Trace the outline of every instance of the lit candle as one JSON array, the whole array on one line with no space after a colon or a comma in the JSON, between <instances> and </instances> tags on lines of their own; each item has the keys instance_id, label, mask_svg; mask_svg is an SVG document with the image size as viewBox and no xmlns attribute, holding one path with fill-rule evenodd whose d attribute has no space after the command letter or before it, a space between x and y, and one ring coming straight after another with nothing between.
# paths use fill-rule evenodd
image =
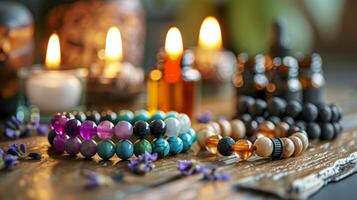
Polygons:
<instances>
[{"instance_id":1,"label":"lit candle","mask_svg":"<svg viewBox=\"0 0 357 200\"><path fill-rule=\"evenodd\" d=\"M80 100L82 88L79 79L74 75L65 71L60 71L61 55L60 44L59 39L57 34L52 34L49 40L47 48L46 58L45 62L47 70L43 70L33 74L28 78L26 85L26 92L28 97L31 104L39 107L42 112L50 113L64 111L69 111L79 105Z\"/></svg>"},{"instance_id":2,"label":"lit candle","mask_svg":"<svg viewBox=\"0 0 357 200\"><path fill-rule=\"evenodd\" d=\"M166 36L165 45L165 52L167 56L167 59L164 64L164 79L169 83L175 83L179 81L181 77L181 68L180 64L183 51L183 46L181 34L178 28L174 27L170 28Z\"/></svg>"},{"instance_id":3,"label":"lit candle","mask_svg":"<svg viewBox=\"0 0 357 200\"><path fill-rule=\"evenodd\" d=\"M198 42L198 46L195 51L196 59L196 66L202 74L202 78L208 80L212 80L213 82L222 81L226 82L230 81L232 75L234 71L234 68L236 63L236 59L233 53L228 51L225 51L222 46L222 38L221 29L218 20L214 17L210 16L205 18L201 26L199 34Z\"/></svg>"},{"instance_id":4,"label":"lit candle","mask_svg":"<svg viewBox=\"0 0 357 200\"><path fill-rule=\"evenodd\" d=\"M220 50L222 47L222 39L220 26L216 18L210 16L205 18L201 26L199 36L199 47L203 49L210 50Z\"/></svg>"},{"instance_id":5,"label":"lit candle","mask_svg":"<svg viewBox=\"0 0 357 200\"><path fill-rule=\"evenodd\" d=\"M166 56L165 55L163 74L163 78L164 79L160 80L159 93L160 95L158 103L159 109L165 111L174 110L180 112L182 108L183 101L181 69L181 60L183 52L183 46L181 34L178 28L172 26L167 33L164 48Z\"/></svg>"},{"instance_id":6,"label":"lit candle","mask_svg":"<svg viewBox=\"0 0 357 200\"><path fill-rule=\"evenodd\" d=\"M113 26L109 28L106 38L105 49L105 63L103 73L103 77L106 78L113 78L117 77L121 69L121 64L123 56L122 40L120 31L117 27Z\"/></svg>"}]
</instances>

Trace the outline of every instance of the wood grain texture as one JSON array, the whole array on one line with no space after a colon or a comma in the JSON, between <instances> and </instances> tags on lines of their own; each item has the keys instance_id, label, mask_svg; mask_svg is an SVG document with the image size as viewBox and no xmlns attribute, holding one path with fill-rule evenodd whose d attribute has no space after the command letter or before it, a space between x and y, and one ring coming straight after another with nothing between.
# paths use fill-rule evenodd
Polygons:
<instances>
[{"instance_id":1,"label":"wood grain texture","mask_svg":"<svg viewBox=\"0 0 357 200\"><path fill-rule=\"evenodd\" d=\"M257 197L255 193L248 193L245 191L260 191L275 196L259 196L264 197L298 198L303 199L308 197L329 182L337 181L357 170L357 131L354 130L352 120L357 118L354 116L345 121L345 125L348 129L338 138L332 142L312 143L306 153L298 157L274 161L267 159L252 158L250 161L238 162L236 158L226 158L211 156L204 151L199 151L197 144L189 153L166 158L156 162L156 169L144 176L137 176L130 173L127 168L127 161L121 161L116 157L109 161L101 161L97 156L92 160L86 160L79 157L75 158L55 153L49 146L46 137L35 137L20 139L17 143L27 143L30 149L41 152L43 156L42 161L23 161L14 169L10 171L0 171L0 200L27 199L39 200L52 199L70 200L75 199L196 199L227 199ZM181 177L177 169L177 160L194 158L207 165L214 163L220 165L220 170L231 173L231 180L225 183L217 182L203 182L200 175L189 177ZM123 182L88 191L84 189L85 179L79 174L83 168L109 174L119 169L124 171L125 176ZM13 142L0 142L2 148Z\"/></svg>"}]
</instances>

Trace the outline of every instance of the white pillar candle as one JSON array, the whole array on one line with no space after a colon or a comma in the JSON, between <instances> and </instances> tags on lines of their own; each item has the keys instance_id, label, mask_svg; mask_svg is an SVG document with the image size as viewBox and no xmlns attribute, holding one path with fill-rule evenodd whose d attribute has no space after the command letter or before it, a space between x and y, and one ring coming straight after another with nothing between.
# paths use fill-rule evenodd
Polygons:
<instances>
[{"instance_id":1,"label":"white pillar candle","mask_svg":"<svg viewBox=\"0 0 357 200\"><path fill-rule=\"evenodd\" d=\"M32 75L28 77L26 84L26 93L30 103L32 105L38 106L42 113L43 112L50 113L68 111L79 105L81 97L82 91L82 87L79 79L74 75L64 71L43 71Z\"/></svg>"}]
</instances>

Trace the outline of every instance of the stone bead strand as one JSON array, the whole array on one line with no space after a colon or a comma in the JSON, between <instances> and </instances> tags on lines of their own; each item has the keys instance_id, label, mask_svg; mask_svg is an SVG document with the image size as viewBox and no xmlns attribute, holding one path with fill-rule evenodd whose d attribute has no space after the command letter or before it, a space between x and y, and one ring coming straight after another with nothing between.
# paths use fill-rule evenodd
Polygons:
<instances>
[{"instance_id":1,"label":"stone bead strand","mask_svg":"<svg viewBox=\"0 0 357 200\"><path fill-rule=\"evenodd\" d=\"M198 144L212 154L219 154L224 156L228 156L234 154L245 160L254 155L254 154L260 157L271 157L275 159L287 158L293 156L298 156L308 148L309 142L308 138L305 132L299 130L286 130L283 135L287 135L288 131L292 134L288 137L275 137L279 134L282 135L280 130L270 121L262 121L257 127L254 135L247 139L247 128L242 120L236 119L230 121L222 119L218 122L210 122L206 124L200 124L196 127L197 129ZM222 135L223 132L225 136Z\"/></svg>"},{"instance_id":2,"label":"stone bead strand","mask_svg":"<svg viewBox=\"0 0 357 200\"><path fill-rule=\"evenodd\" d=\"M128 159L134 155L138 156L146 152L152 153L154 152L158 154L160 158L164 157L170 154L175 155L179 153L185 152L190 149L192 145L197 139L196 133L191 127L191 121L186 114L182 114L172 111L167 113L160 111L155 112L150 115L146 110L139 110L134 113L128 110L123 110L114 115L114 112L106 113L102 112L101 114L95 111L87 112L87 116L83 113L68 113L56 114L51 121L51 125L52 129L48 136L49 142L55 149L56 151L74 156L80 153L86 158L90 158L97 154L102 160L108 160L115 155L124 160ZM111 139L114 135L119 140L116 145ZM151 134L155 138L151 143L148 139ZM99 144L96 143L95 138L100 139ZM138 139L132 144L133 137Z\"/></svg>"}]
</instances>

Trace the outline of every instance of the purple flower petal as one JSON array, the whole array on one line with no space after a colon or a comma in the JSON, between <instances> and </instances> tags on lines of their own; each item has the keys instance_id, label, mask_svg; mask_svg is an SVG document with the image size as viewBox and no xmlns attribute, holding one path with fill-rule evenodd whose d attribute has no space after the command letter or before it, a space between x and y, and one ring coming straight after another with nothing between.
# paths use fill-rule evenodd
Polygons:
<instances>
[{"instance_id":1,"label":"purple flower petal","mask_svg":"<svg viewBox=\"0 0 357 200\"><path fill-rule=\"evenodd\" d=\"M14 167L18 164L18 159L17 161L18 157L16 156L10 155L6 155L4 159L5 168L8 169L10 169Z\"/></svg>"},{"instance_id":2,"label":"purple flower petal","mask_svg":"<svg viewBox=\"0 0 357 200\"><path fill-rule=\"evenodd\" d=\"M26 153L27 146L25 145L27 144L22 143L21 145L20 143L20 148L18 149L20 149L22 153Z\"/></svg>"},{"instance_id":3,"label":"purple flower petal","mask_svg":"<svg viewBox=\"0 0 357 200\"><path fill-rule=\"evenodd\" d=\"M213 115L212 112L208 111L205 112L196 118L196 120L200 123L208 123L213 119Z\"/></svg>"},{"instance_id":4,"label":"purple flower petal","mask_svg":"<svg viewBox=\"0 0 357 200\"><path fill-rule=\"evenodd\" d=\"M43 136L43 135L47 135L48 131L49 133L49 129L48 125L39 124L38 126L37 124L36 131L37 129L37 134Z\"/></svg>"},{"instance_id":5,"label":"purple flower petal","mask_svg":"<svg viewBox=\"0 0 357 200\"><path fill-rule=\"evenodd\" d=\"M28 154L28 158L29 157L35 160L40 160L42 156L40 153L34 152L32 152Z\"/></svg>"},{"instance_id":6,"label":"purple flower petal","mask_svg":"<svg viewBox=\"0 0 357 200\"><path fill-rule=\"evenodd\" d=\"M156 166L152 163L157 160L158 156L157 153L151 154L147 152L143 153L145 154L139 156L136 158L131 159L129 163L128 164L129 169L133 172L137 174L144 174L152 170L152 169Z\"/></svg>"},{"instance_id":7,"label":"purple flower petal","mask_svg":"<svg viewBox=\"0 0 357 200\"><path fill-rule=\"evenodd\" d=\"M13 130L15 129L6 128L5 131L5 136L10 139L15 139L19 138L20 134L20 130Z\"/></svg>"}]
</instances>

